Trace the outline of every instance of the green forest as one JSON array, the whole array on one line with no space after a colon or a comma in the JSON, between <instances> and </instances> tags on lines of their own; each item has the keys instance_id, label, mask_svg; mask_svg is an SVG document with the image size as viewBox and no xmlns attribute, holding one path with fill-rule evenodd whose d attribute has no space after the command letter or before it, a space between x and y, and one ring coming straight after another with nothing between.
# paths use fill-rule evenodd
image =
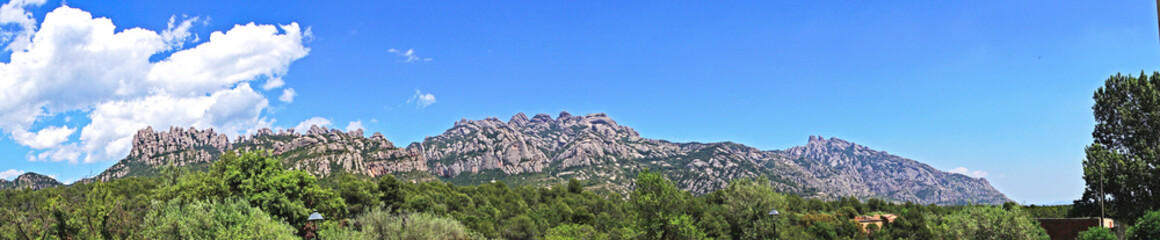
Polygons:
<instances>
[{"instance_id":1,"label":"green forest","mask_svg":"<svg viewBox=\"0 0 1160 240\"><path fill-rule=\"evenodd\" d=\"M1128 239L1160 239L1160 199L1150 190L1158 188L1160 157L1160 73L1136 76L1116 74L1094 93L1095 142L1088 147L1084 166L1085 195L1070 206L1022 206L1013 202L1000 205L941 206L844 197L827 201L776 192L767 179L738 179L719 190L698 196L680 189L659 174L646 170L638 173L629 196L599 190L599 183L573 179L564 184L547 187L510 186L502 182L463 186L441 181L405 181L388 174L377 178L343 173L317 178L303 171L287 170L281 159L267 152L228 152L207 168L163 168L154 176L127 177L106 182L80 183L38 190L0 190L0 238L5 239L1047 239L1047 235L1034 218L1090 217L1105 215L1128 227L1122 234ZM1117 239L1113 230L1096 227L1080 233L1080 239ZM855 216L897 215L893 221L862 226ZM308 216L317 211L325 219L308 221Z\"/></svg>"},{"instance_id":2,"label":"green forest","mask_svg":"<svg viewBox=\"0 0 1160 240\"><path fill-rule=\"evenodd\" d=\"M1066 207L1024 207L1011 203L1000 206L947 206L898 204L878 199L841 198L832 202L779 194L763 179L737 180L724 189L696 197L656 174L645 171L637 176L635 189L629 197L613 193L603 195L584 189L589 183L572 179L568 184L541 188L508 186L503 181L475 186L458 186L440 181L406 182L389 175L375 179L345 173L319 179L300 171L285 170L278 159L262 152L227 153L208 170L198 171L169 168L156 177L138 177L36 190L7 190L0 192L0 213L7 224L0 225L0 237L7 239L450 239L769 239L972 239L982 237L1004 239L1043 239L1046 234L1031 217L1068 215ZM853 216L895 213L899 218L881 227L870 225L864 233ZM316 211L326 219L307 223L307 216ZM775 209L780 213L774 217L768 213Z\"/></svg>"}]
</instances>

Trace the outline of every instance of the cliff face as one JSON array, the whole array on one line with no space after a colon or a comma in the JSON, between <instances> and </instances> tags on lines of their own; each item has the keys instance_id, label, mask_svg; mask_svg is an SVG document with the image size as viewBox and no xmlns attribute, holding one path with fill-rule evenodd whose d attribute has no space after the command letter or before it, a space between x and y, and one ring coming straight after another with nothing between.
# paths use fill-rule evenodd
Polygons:
<instances>
[{"instance_id":1,"label":"cliff face","mask_svg":"<svg viewBox=\"0 0 1160 240\"><path fill-rule=\"evenodd\" d=\"M785 156L812 163L805 165L807 170L829 184L815 184L820 192L835 196L876 196L899 201L910 201L922 203L951 204L984 203L1002 203L1011 200L991 186L985 179L969 177L965 175L945 172L917 161L875 150L843 140L835 138L825 139L819 136L811 136L806 145L794 147L780 152Z\"/></svg>"},{"instance_id":2,"label":"cliff face","mask_svg":"<svg viewBox=\"0 0 1160 240\"><path fill-rule=\"evenodd\" d=\"M498 179L516 185L548 186L576 178L596 185L589 189L627 194L637 173L646 169L660 173L681 188L697 194L704 194L725 187L729 181L742 178L765 178L780 191L828 199L843 196L874 197L925 204L1000 203L1010 200L984 180L941 171L916 161L878 151L836 138L825 139L812 136L805 145L783 150L764 151L737 143L677 143L641 137L633 128L620 125L603 113L575 116L563 111L556 119L544 113L529 118L521 112L505 122L495 118L459 122L442 134L400 149L377 133L368 138L360 131L346 132L314 126L304 134L289 130L273 131L265 128L248 137L240 137L231 144L225 136L206 130L172 128L167 132L154 132L150 127L140 131L134 139L134 147L129 156L94 179L102 181L121 177L153 174L161 166L205 165L229 150L266 150L281 158L288 168L303 170L317 176L326 176L339 171L372 176L407 173L429 174L457 184L478 184Z\"/></svg>"},{"instance_id":3,"label":"cliff face","mask_svg":"<svg viewBox=\"0 0 1160 240\"><path fill-rule=\"evenodd\" d=\"M494 117L474 121L462 120L441 135L427 138L421 144L412 144L409 148L423 153L433 173L445 178L466 179L463 183L480 183L493 178L530 184L550 184L573 178L601 183L604 188L623 193L629 190L636 173L644 169L660 172L684 189L701 195L723 187L732 179L765 177L781 191L825 198L845 196L874 197L928 204L999 203L1011 201L983 180L941 171L916 161L878 151L836 138L827 139L811 136L807 144L785 150L764 151L736 143L679 143L643 138L632 128L619 125L603 113L575 116L563 111L555 120L545 114L538 114L530 119L520 112L505 123Z\"/></svg>"},{"instance_id":4,"label":"cliff face","mask_svg":"<svg viewBox=\"0 0 1160 240\"><path fill-rule=\"evenodd\" d=\"M426 172L428 167L418 153L396 147L379 133L375 133L369 138L364 137L361 129L349 132L343 132L335 129L314 126L305 134L299 134L292 131L280 131L276 133L268 129L260 130L250 138L238 140L232 149L243 151L266 150L283 159L289 168L306 171L316 176L325 176L338 171L373 176L379 176L385 174L418 171Z\"/></svg>"},{"instance_id":5,"label":"cliff face","mask_svg":"<svg viewBox=\"0 0 1160 240\"><path fill-rule=\"evenodd\" d=\"M391 173L417 171L427 172L427 166L417 153L398 148L378 133L369 138L364 137L362 131L358 130L348 133L323 127L314 126L305 134L296 133L291 130L283 130L276 133L269 129L262 129L249 138L238 138L231 144L226 136L214 133L212 129L205 130L172 128L167 132L155 132L150 128L142 129L135 135L133 148L127 157L90 180L106 181L118 178L134 176L145 176L155 174L162 167L170 166L205 165L220 158L221 154L234 150L241 151L269 151L282 159L285 166L291 169L306 171L316 176L323 177L338 171L374 176Z\"/></svg>"}]
</instances>

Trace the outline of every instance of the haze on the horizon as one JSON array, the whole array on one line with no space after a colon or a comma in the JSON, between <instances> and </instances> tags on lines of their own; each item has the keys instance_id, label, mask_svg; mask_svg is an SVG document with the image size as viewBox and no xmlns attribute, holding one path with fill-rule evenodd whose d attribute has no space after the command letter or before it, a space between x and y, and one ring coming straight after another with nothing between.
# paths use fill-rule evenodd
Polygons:
<instances>
[{"instance_id":1,"label":"haze on the horizon","mask_svg":"<svg viewBox=\"0 0 1160 240\"><path fill-rule=\"evenodd\" d=\"M31 0L6 3L0 10L0 63L0 178L10 179L23 172L38 172L69 182L98 173L126 155L132 134L144 126L213 128L234 137L259 128L296 128L312 124L382 133L399 146L439 134L461 118L508 117L517 113L603 112L647 137L675 141L733 141L768 150L803 145L811 134L840 138L929 164L940 169L985 178L1012 199L1029 204L1068 202L1079 197L1083 189L1081 164L1093 125L1091 95L1110 74L1157 70L1160 48L1153 2L1020 1L888 3L884 2L821 3L721 2L547 2L493 3L351 2L337 3L262 1L177 3L165 1L71 1L67 3Z\"/></svg>"}]
</instances>

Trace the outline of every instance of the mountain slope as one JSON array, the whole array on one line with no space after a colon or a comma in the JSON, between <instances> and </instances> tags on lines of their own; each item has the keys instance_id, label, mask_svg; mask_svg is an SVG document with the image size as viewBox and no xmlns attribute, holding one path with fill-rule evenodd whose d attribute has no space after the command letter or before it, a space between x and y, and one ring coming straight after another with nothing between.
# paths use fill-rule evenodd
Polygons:
<instances>
[{"instance_id":1,"label":"mountain slope","mask_svg":"<svg viewBox=\"0 0 1160 240\"><path fill-rule=\"evenodd\" d=\"M231 144L225 136L206 130L172 128L167 132L155 132L150 128L141 130L134 139L134 147L129 156L93 179L102 181L122 177L154 174L162 166L204 167L222 153L234 150L264 150L282 158L288 168L304 170L318 177L343 172L375 176L384 174L405 175L407 179L440 179L459 184L476 184L499 180L510 184L543 186L565 182L569 177L587 181L591 190L627 194L632 188L632 182L637 173L646 169L660 173L683 189L700 195L725 187L729 181L742 178L765 178L780 191L828 199L841 196L874 197L925 204L1002 203L1010 200L984 180L941 171L916 161L878 151L836 138L825 139L812 136L805 145L783 150L765 151L732 142L708 143L675 143L663 140L643 138L632 128L620 125L603 113L575 116L563 111L557 118L542 113L529 118L521 112L505 122L495 118L459 121L441 135L429 137L406 148L398 148L377 133L367 139L361 131L345 132L315 126L302 135L291 130L272 131L266 128L249 137L238 138Z\"/></svg>"},{"instance_id":2,"label":"mountain slope","mask_svg":"<svg viewBox=\"0 0 1160 240\"><path fill-rule=\"evenodd\" d=\"M36 190L58 186L63 184L51 177L35 173L28 172L20 175L12 181L8 181L4 179L0 179L0 190L7 189L29 189Z\"/></svg>"}]
</instances>

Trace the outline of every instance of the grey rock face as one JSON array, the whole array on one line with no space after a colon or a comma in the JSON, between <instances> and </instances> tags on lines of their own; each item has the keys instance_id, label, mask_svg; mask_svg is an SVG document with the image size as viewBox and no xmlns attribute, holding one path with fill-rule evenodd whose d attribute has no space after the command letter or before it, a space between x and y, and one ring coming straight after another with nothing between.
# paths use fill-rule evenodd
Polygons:
<instances>
[{"instance_id":1,"label":"grey rock face","mask_svg":"<svg viewBox=\"0 0 1160 240\"><path fill-rule=\"evenodd\" d=\"M426 163L417 154L396 147L379 133L374 133L371 138L364 138L361 129L344 133L336 129L313 126L305 136L288 131L266 136L258 136L235 144L234 148L241 151L267 150L284 160L290 169L303 170L317 176L326 176L337 171L374 176L398 172L427 171Z\"/></svg>"},{"instance_id":2,"label":"grey rock face","mask_svg":"<svg viewBox=\"0 0 1160 240\"><path fill-rule=\"evenodd\" d=\"M944 172L917 161L875 150L840 139L835 138L825 139L819 136L811 136L807 145L790 148L781 153L788 157L800 159L804 161L815 161L815 164L807 165L805 169L829 184L818 184L814 186L822 192L835 196L854 196L865 197L874 196L899 201L910 201L920 203L953 204L979 203L1000 204L1011 200L991 186L984 178L974 178L959 174Z\"/></svg>"},{"instance_id":3,"label":"grey rock face","mask_svg":"<svg viewBox=\"0 0 1160 240\"><path fill-rule=\"evenodd\" d=\"M375 176L396 172L427 171L427 166L418 154L396 147L379 133L375 133L371 138L365 138L361 129L348 132L316 126L312 126L306 135L295 133L292 129L275 132L269 129L260 129L248 138L239 137L232 145L225 135L214 133L212 129L204 130L173 128L166 132L156 132L150 127L140 130L134 138L134 146L128 156L99 175L80 182L100 181L145 174L165 166L183 166L193 164L209 163L220 158L221 154L231 150L250 151L269 151L282 159L287 168L304 170L316 176L326 176L336 171Z\"/></svg>"},{"instance_id":4,"label":"grey rock face","mask_svg":"<svg viewBox=\"0 0 1160 240\"><path fill-rule=\"evenodd\" d=\"M697 194L704 194L724 187L734 179L765 177L781 191L828 199L844 196L875 197L898 201L911 201L923 204L1003 203L1010 200L983 180L941 171L916 161L878 151L836 138L826 139L812 135L806 145L783 150L763 151L736 143L677 143L643 138L633 129L620 125L603 113L575 116L563 111L556 119L541 113L528 120L523 113L516 114L506 123L494 118L479 120L461 120L443 134L427 138L421 143L413 144L408 148L423 155L427 159L432 173L446 178L464 174L476 174L488 170L496 170L508 175L531 173L548 173L559 181L565 177L601 179L624 194L631 188L631 182L621 180L634 178L636 172L647 168L660 172L681 188Z\"/></svg>"}]
</instances>

